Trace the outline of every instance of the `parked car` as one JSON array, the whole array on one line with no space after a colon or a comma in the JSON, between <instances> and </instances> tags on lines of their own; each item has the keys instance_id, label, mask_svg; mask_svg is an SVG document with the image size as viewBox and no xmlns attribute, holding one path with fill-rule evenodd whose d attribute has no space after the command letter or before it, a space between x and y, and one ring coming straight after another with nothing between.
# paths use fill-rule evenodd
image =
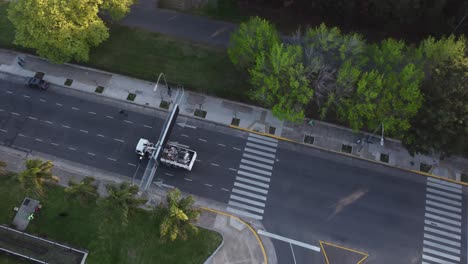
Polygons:
<instances>
[{"instance_id":1,"label":"parked car","mask_svg":"<svg viewBox=\"0 0 468 264\"><path fill-rule=\"evenodd\" d=\"M49 87L49 83L43 80L38 78L33 77L28 80L28 85L29 87L38 89L46 91Z\"/></svg>"}]
</instances>

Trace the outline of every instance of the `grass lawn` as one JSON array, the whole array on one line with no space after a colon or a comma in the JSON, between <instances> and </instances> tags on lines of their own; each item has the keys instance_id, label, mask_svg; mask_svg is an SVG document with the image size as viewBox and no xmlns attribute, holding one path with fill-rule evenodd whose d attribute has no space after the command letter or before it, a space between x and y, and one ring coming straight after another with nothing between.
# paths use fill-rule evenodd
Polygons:
<instances>
[{"instance_id":1,"label":"grass lawn","mask_svg":"<svg viewBox=\"0 0 468 264\"><path fill-rule=\"evenodd\" d=\"M110 29L110 38L91 51L90 60L85 65L117 73L155 82L159 74L163 71L169 83L183 84L186 89L229 99L248 102L245 92L249 89L249 85L234 68L225 50L186 41L160 34L149 32L144 30L116 25L112 25ZM14 30L6 15L7 2L0 0L0 47L20 50L24 52L26 49L13 45Z\"/></svg>"},{"instance_id":2,"label":"grass lawn","mask_svg":"<svg viewBox=\"0 0 468 264\"><path fill-rule=\"evenodd\" d=\"M27 232L38 235L79 248L83 248L91 251L86 263L93 264L120 263L124 264L129 263L202 263L219 245L222 239L219 234L201 228L198 234L191 236L189 240L164 243L159 238L159 225L160 219L155 218L151 213L143 210L133 210L129 216L129 225L125 230L118 226L112 227L111 230L121 230L112 236L112 258L108 259L101 255L95 253L100 243L97 237L97 228L99 221L99 215L98 208L95 203L87 204L81 204L74 199L69 199L63 188L58 186L47 186L47 195L40 200L44 207L28 227ZM0 176L0 223L5 224L11 223L14 214L13 207L19 205L24 197L23 193L17 181L13 177ZM0 256L0 264L7 263L23 263L15 262L11 257Z\"/></svg>"}]
</instances>

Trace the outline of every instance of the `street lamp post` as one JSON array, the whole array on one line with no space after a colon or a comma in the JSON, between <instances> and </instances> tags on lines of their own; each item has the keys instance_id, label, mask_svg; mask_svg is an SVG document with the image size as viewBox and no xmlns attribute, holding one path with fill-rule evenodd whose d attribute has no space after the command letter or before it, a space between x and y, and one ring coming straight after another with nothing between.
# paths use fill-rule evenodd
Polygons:
<instances>
[{"instance_id":1,"label":"street lamp post","mask_svg":"<svg viewBox=\"0 0 468 264\"><path fill-rule=\"evenodd\" d=\"M384 125L382 122L382 131L381 138L380 142L381 146L384 146Z\"/></svg>"},{"instance_id":2,"label":"street lamp post","mask_svg":"<svg viewBox=\"0 0 468 264\"><path fill-rule=\"evenodd\" d=\"M156 92L158 87L159 82L161 77L163 77L166 87L169 89L169 87L166 80L165 75L161 72L158 78L154 88L153 91Z\"/></svg>"}]
</instances>

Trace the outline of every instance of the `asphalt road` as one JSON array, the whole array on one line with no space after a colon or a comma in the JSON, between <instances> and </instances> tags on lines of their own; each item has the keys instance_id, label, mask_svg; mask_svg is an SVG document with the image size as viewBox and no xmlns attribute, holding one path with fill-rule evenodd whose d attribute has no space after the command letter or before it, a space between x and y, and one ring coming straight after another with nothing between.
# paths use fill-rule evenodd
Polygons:
<instances>
[{"instance_id":1,"label":"asphalt road","mask_svg":"<svg viewBox=\"0 0 468 264\"><path fill-rule=\"evenodd\" d=\"M187 119L190 124L196 128L175 126L169 141L177 142L197 151L198 159L191 172L163 167L158 168L156 177L168 186L175 186L184 191L228 204L228 210L262 220L267 232L272 236L280 263L325 263L322 253L315 250L319 247L319 240L362 252L369 255L365 263L466 263L466 227L467 219L465 190L458 186L428 180L424 177L380 165L294 144L282 142L206 122ZM121 103L93 99L89 96L70 96L63 94L63 88L51 89L45 93L22 86L0 81L0 142L5 145L38 151L73 161L130 177L134 174L139 160L133 151L140 137L156 141L164 122L164 114L130 108L128 116L120 116ZM325 246L330 262L344 264L359 257L349 251ZM136 176L140 178L144 167L143 163Z\"/></svg>"}]
</instances>

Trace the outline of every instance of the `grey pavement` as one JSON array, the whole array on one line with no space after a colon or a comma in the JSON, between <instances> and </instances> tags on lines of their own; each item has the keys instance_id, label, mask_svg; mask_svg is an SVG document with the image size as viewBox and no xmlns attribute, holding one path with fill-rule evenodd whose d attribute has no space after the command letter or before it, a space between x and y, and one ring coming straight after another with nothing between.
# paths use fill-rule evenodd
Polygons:
<instances>
[{"instance_id":1,"label":"grey pavement","mask_svg":"<svg viewBox=\"0 0 468 264\"><path fill-rule=\"evenodd\" d=\"M234 216L223 213L223 204L201 197L195 197L196 201L195 205L201 209L201 215L196 224L201 227L215 231L222 235L223 241L219 248L205 262L205 264L224 264L273 263L277 263L273 245L268 238L259 238L254 230L264 228L260 222L254 222L248 223ZM110 184L116 184L129 179L121 175L112 173L83 166L80 164L39 152L32 152L0 146L0 160L7 162L7 169L11 171L18 172L24 169L24 163L26 159L30 159L37 158L45 160L50 159L54 160L53 174L59 178L59 184L66 187L71 179L76 182L82 181L86 176L95 177L99 192L102 196L106 195L105 185ZM160 203L165 201L165 197L169 188L161 188L153 185L149 192L145 194L149 200L145 207L150 210Z\"/></svg>"},{"instance_id":2,"label":"grey pavement","mask_svg":"<svg viewBox=\"0 0 468 264\"><path fill-rule=\"evenodd\" d=\"M98 85L104 87L103 96L124 101L131 92L136 95L134 103L152 108L159 109L161 101L177 101L181 109L181 114L187 116L194 116L195 110L200 109L207 112L205 119L223 125L230 125L234 117L240 120L238 127L265 133L303 143L308 135L311 146L338 152L344 152L344 147L348 147L350 155L373 161L380 162L383 155L388 156L388 162L381 162L404 169L418 171L424 166L430 169L429 173L450 179L460 181L462 174L468 172L468 160L462 157L454 156L441 160L435 155L416 155L412 157L402 145L400 141L385 137L384 146L380 146L380 135L372 135L368 133L355 133L348 128L316 120L305 120L299 124L280 120L274 117L270 110L254 106L196 93L181 89L172 89L172 96L169 95L166 87L160 83L154 93L155 83L127 77L120 75L69 64L65 65L56 65L36 57L5 50L0 50L0 73L11 74L24 77L33 76L35 72L40 71L45 73L45 80L62 86L67 78L73 79L71 90L93 93ZM21 68L16 62L16 57L21 54L27 61L25 67ZM361 140L358 144L357 140L370 136L370 141Z\"/></svg>"}]
</instances>

